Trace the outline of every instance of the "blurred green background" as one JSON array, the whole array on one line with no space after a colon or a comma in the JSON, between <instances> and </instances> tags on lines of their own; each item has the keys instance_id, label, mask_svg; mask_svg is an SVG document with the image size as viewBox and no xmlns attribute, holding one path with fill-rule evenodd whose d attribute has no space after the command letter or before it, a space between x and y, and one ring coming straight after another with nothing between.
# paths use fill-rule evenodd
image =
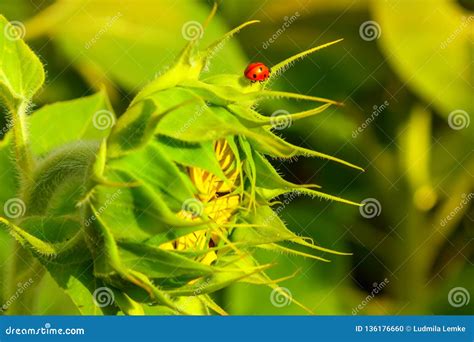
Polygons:
<instances>
[{"instance_id":1,"label":"blurred green background","mask_svg":"<svg viewBox=\"0 0 474 342\"><path fill-rule=\"evenodd\" d=\"M282 284L298 300L319 314L472 314L473 301L467 300L474 291L473 251L474 125L470 120L474 110L474 3L469 0L380 0L376 1L324 0L268 1L228 0L220 3L217 16L206 29L203 46L244 21L258 18L262 22L243 31L215 56L208 73L242 73L249 62L260 61L270 66L300 51L343 37L342 43L320 51L290 68L273 84L273 88L330 98L346 103L344 107L331 109L316 117L295 123L279 133L288 140L344 159L362 166L367 172L360 173L326 161L301 158L291 161L273 161L291 181L321 184L326 192L369 204L363 209L298 196L283 207L281 214L291 229L326 247L354 253L350 256L328 256L333 262L327 263L291 256L260 252L260 259L278 264L270 273L275 279L298 272ZM185 43L184 29L190 21L203 22L212 5L212 1L124 0L1 0L0 13L24 26L25 39L41 58L47 71L46 85L36 99L35 106L92 94L102 85L106 87L117 113L122 112L137 91L172 63ZM217 301L232 314L306 314L294 304L272 305L269 288L243 284L233 286L217 294ZM77 314L68 300L47 276L37 289L36 314ZM278 110L294 112L306 107L304 102L275 101L261 104L260 110L269 115ZM0 231L0 271L3 277L9 276L7 266L12 246L10 238Z\"/></svg>"}]
</instances>

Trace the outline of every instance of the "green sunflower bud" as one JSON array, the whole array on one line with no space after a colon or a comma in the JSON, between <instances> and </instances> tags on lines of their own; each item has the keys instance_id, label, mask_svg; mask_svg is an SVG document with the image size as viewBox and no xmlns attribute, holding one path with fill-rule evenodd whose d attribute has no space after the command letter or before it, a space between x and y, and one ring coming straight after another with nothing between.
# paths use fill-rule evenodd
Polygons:
<instances>
[{"instance_id":1,"label":"green sunflower bud","mask_svg":"<svg viewBox=\"0 0 474 342\"><path fill-rule=\"evenodd\" d=\"M273 66L268 82L252 83L240 75L221 75L205 78L201 72L207 68L216 47L224 43L242 28L257 22L253 21L241 25L202 51L197 50L197 40L190 41L173 67L149 84L136 96L124 114L117 121L104 94L78 101L99 101L99 107L81 112L90 117L98 113L109 113L111 125L100 136L88 142L79 136L76 142L63 141L63 147L41 154L31 179L26 181L22 191L27 210L20 220L0 219L0 224L39 259L57 282L69 292L77 304L85 308L83 313L97 313L97 306L104 313L122 312L126 314L161 313L187 314L226 313L212 299L211 294L236 282L250 282L275 287L275 282L264 273L272 265L260 265L252 254L258 248L288 253L328 261L317 255L287 247L286 242L295 243L308 250L337 254L344 254L315 245L308 239L297 235L288 229L272 208L276 197L286 194L311 196L355 205L359 204L318 191L319 185L294 184L283 179L268 161L267 157L286 158L300 156L324 158L355 168L360 168L337 158L288 143L273 132L274 119L256 111L254 106L261 100L275 98L297 99L316 103L316 108L288 115L294 121L318 114L338 102L317 97L267 89L269 82L280 74L288 64L339 41L332 42L301 53ZM97 305L96 295L99 289L105 289L110 301L107 306ZM88 292L95 301L95 308L85 299ZM62 231L59 236L47 232L53 230Z\"/></svg>"}]
</instances>

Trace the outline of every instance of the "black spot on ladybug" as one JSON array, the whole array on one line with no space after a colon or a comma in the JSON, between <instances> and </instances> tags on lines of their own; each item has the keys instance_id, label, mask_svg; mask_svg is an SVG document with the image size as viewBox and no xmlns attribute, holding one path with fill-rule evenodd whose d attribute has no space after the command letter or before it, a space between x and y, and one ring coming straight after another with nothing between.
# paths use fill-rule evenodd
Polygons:
<instances>
[{"instance_id":1,"label":"black spot on ladybug","mask_svg":"<svg viewBox=\"0 0 474 342\"><path fill-rule=\"evenodd\" d=\"M253 78L256 78L258 76L255 74L253 74Z\"/></svg>"},{"instance_id":2,"label":"black spot on ladybug","mask_svg":"<svg viewBox=\"0 0 474 342\"><path fill-rule=\"evenodd\" d=\"M262 68L260 66L259 69L260 73L262 70Z\"/></svg>"}]
</instances>

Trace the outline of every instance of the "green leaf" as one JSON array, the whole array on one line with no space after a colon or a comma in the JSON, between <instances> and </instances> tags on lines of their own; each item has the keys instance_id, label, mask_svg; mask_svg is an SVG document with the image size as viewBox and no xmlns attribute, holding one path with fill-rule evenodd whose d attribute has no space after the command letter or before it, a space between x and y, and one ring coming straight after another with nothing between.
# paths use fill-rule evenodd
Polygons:
<instances>
[{"instance_id":1,"label":"green leaf","mask_svg":"<svg viewBox=\"0 0 474 342\"><path fill-rule=\"evenodd\" d=\"M9 285L9 277L5 275L7 275L11 265L11 263L7 262L15 252L14 243L15 241L7 231L0 229L0 260L3 262L0 262L0 275L2 275L0 278L0 299L1 303L5 303L7 299L12 294L6 293Z\"/></svg>"},{"instance_id":2,"label":"green leaf","mask_svg":"<svg viewBox=\"0 0 474 342\"><path fill-rule=\"evenodd\" d=\"M188 167L196 167L207 171L213 174L222 180L226 178L216 158L214 148L214 143L209 141L208 142L194 143L186 143L178 140L163 136L158 136L156 140L160 150L169 158L178 164Z\"/></svg>"},{"instance_id":3,"label":"green leaf","mask_svg":"<svg viewBox=\"0 0 474 342\"><path fill-rule=\"evenodd\" d=\"M243 120L247 122L246 125L248 127L254 126L255 127L266 125L271 125L275 123L275 118L262 115L256 111L252 110L252 109L237 105L229 105L228 108L235 114L240 117L241 121ZM322 112L333 104L328 103L321 106L309 110L296 113L292 114L288 114L287 118L290 120L297 120L313 116Z\"/></svg>"},{"instance_id":4,"label":"green leaf","mask_svg":"<svg viewBox=\"0 0 474 342\"><path fill-rule=\"evenodd\" d=\"M249 214L242 219L256 227L235 228L230 239L238 245L247 246L258 246L265 245L266 248L273 243L286 241L295 243L308 248L333 254L344 255L348 255L347 253L339 252L310 243L287 228L279 216L277 211L272 210L269 206L260 206L256 212ZM274 244L274 249L286 249L284 247ZM303 255L301 252L293 249L292 253ZM287 247L285 252L292 252Z\"/></svg>"},{"instance_id":5,"label":"green leaf","mask_svg":"<svg viewBox=\"0 0 474 342\"><path fill-rule=\"evenodd\" d=\"M295 193L298 195L304 195L309 196L313 198L319 198L339 202L356 206L362 206L362 204L355 202L319 191L302 187L298 188L299 189L292 188L276 189L272 189L258 188L257 193L268 201L276 197L289 193Z\"/></svg>"},{"instance_id":6,"label":"green leaf","mask_svg":"<svg viewBox=\"0 0 474 342\"><path fill-rule=\"evenodd\" d=\"M10 110L16 110L21 103L29 102L34 95L43 84L45 76L42 64L38 58L23 41L21 38L23 27L17 26L8 22L5 17L0 15L0 55L0 97L5 103Z\"/></svg>"},{"instance_id":7,"label":"green leaf","mask_svg":"<svg viewBox=\"0 0 474 342\"><path fill-rule=\"evenodd\" d=\"M196 281L183 286L177 289L171 290L169 292L170 294L178 296L192 296L197 294L205 294L214 292L226 287L233 283L240 281L255 274L259 273L268 268L268 264L263 266L260 266L243 270L236 269L236 270L215 273L209 276L203 277Z\"/></svg>"},{"instance_id":8,"label":"green leaf","mask_svg":"<svg viewBox=\"0 0 474 342\"><path fill-rule=\"evenodd\" d=\"M173 211L166 202L163 196L158 189L147 183L143 183L126 172L117 170L112 170L106 173L107 180L117 183L135 183L134 186L125 187L121 187L106 185L99 185L94 188L91 200L93 204L100 212L100 220L106 223L115 239L122 239L134 241L142 241L149 238L153 235L169 231L173 227L198 226L199 222L186 221L177 216L178 211ZM98 218L91 214L86 219L86 224L91 224ZM181 210L182 203L179 203L179 209Z\"/></svg>"},{"instance_id":9,"label":"green leaf","mask_svg":"<svg viewBox=\"0 0 474 342\"><path fill-rule=\"evenodd\" d=\"M45 106L33 113L29 120L29 124L31 145L33 152L38 155L43 155L53 149L74 141L83 140L100 140L107 137L115 120L115 115L104 90L96 94L71 101L59 102Z\"/></svg>"},{"instance_id":10,"label":"green leaf","mask_svg":"<svg viewBox=\"0 0 474 342\"><path fill-rule=\"evenodd\" d=\"M382 29L379 41L384 53L397 72L410 87L429 104L434 105L442 116L447 118L450 113L456 110L462 110L472 115L474 108L474 102L472 98L473 76L472 58L473 54L472 35L473 28L472 13L465 10L456 1L444 0L433 0L428 7L424 1L404 1L395 4L383 1L371 1L374 17ZM469 128L471 133L474 125ZM410 34L416 30L416 35ZM399 15L392 15L395 11Z\"/></svg>"},{"instance_id":11,"label":"green leaf","mask_svg":"<svg viewBox=\"0 0 474 342\"><path fill-rule=\"evenodd\" d=\"M210 274L216 271L211 267L190 259L171 251L164 250L158 247L148 246L144 244L121 242L119 244L121 256L123 263L133 269L148 275L151 278L173 278L181 276L186 276L191 279L197 277Z\"/></svg>"},{"instance_id":12,"label":"green leaf","mask_svg":"<svg viewBox=\"0 0 474 342\"><path fill-rule=\"evenodd\" d=\"M46 242L27 232L21 228L5 219L0 216L0 227L10 232L11 235L24 247L32 250L38 255L45 258L54 257L58 254L59 250L58 246Z\"/></svg>"},{"instance_id":13,"label":"green leaf","mask_svg":"<svg viewBox=\"0 0 474 342\"><path fill-rule=\"evenodd\" d=\"M174 217L174 213L170 211L161 199L157 199L149 189L131 188L115 188L108 186L99 186L94 189L93 202L98 209L102 211L101 215L101 219L109 225L115 239L133 239L139 241L147 238L157 233L166 231L170 228L163 220ZM86 224L91 224L94 219L93 215L86 217ZM124 176L122 177L113 179L131 180L134 178Z\"/></svg>"},{"instance_id":14,"label":"green leaf","mask_svg":"<svg viewBox=\"0 0 474 342\"><path fill-rule=\"evenodd\" d=\"M263 128L259 127L252 130L261 138L257 139L250 137L253 147L258 151L264 154L279 158L290 158L295 156L316 157L329 160L363 171L362 168L353 164L332 156L319 152L293 145Z\"/></svg>"},{"instance_id":15,"label":"green leaf","mask_svg":"<svg viewBox=\"0 0 474 342\"><path fill-rule=\"evenodd\" d=\"M157 144L152 142L140 150L109 163L110 168L123 171L130 175L141 184L147 185L164 198L169 207L176 212L180 211L184 202L188 199L193 198L196 191L188 176L181 170L159 149Z\"/></svg>"},{"instance_id":16,"label":"green leaf","mask_svg":"<svg viewBox=\"0 0 474 342\"><path fill-rule=\"evenodd\" d=\"M249 207L252 207L255 201L256 179L257 174L256 173L256 168L252 153L252 148L248 141L243 137L238 137L239 146L243 152L242 158L243 164L243 169L246 175L250 182L250 200Z\"/></svg>"},{"instance_id":17,"label":"green leaf","mask_svg":"<svg viewBox=\"0 0 474 342\"><path fill-rule=\"evenodd\" d=\"M80 263L90 258L90 254L85 245L84 236L81 229L80 223L75 219L68 217L28 217L22 220L20 227L1 217L0 218L0 226L10 233L23 247L30 250L44 263L50 263L66 265L70 265Z\"/></svg>"},{"instance_id":18,"label":"green leaf","mask_svg":"<svg viewBox=\"0 0 474 342\"><path fill-rule=\"evenodd\" d=\"M120 258L118 246L110 228L101 216L100 208L95 208L92 203L87 206L88 216L95 218L89 223L85 223L84 228L86 235L86 239L93 258L94 271L93 272L94 276L118 287L126 286L132 283L144 289L148 290L151 285L148 278L136 272L131 271L124 266Z\"/></svg>"},{"instance_id":19,"label":"green leaf","mask_svg":"<svg viewBox=\"0 0 474 342\"><path fill-rule=\"evenodd\" d=\"M28 36L32 38L45 35L51 38L54 44L63 51L86 78L94 81L98 79L115 82L131 92L138 89L154 78L156 74L175 62L177 54L188 41L187 33L200 35L209 10L205 3L195 2L175 2L171 0L141 0L139 5L131 7L126 3L118 1L96 0L92 3L81 1L59 1L38 14L28 23ZM210 72L232 69L238 73L247 60L235 41L228 41L211 64ZM228 30L223 19L216 17L206 29L203 40L211 42L222 36Z\"/></svg>"},{"instance_id":20,"label":"green leaf","mask_svg":"<svg viewBox=\"0 0 474 342\"><path fill-rule=\"evenodd\" d=\"M264 188L273 189L295 189L303 187L320 187L315 185L298 185L287 181L281 177L269 161L262 155L256 151L252 151L253 159L255 163L256 169L256 186Z\"/></svg>"},{"instance_id":21,"label":"green leaf","mask_svg":"<svg viewBox=\"0 0 474 342\"><path fill-rule=\"evenodd\" d=\"M108 140L108 155L111 157L115 157L137 149L146 144L151 138L158 122L161 118L161 113L157 113L157 108L153 101L146 99L130 107L121 117L117 124L114 128L110 137Z\"/></svg>"},{"instance_id":22,"label":"green leaf","mask_svg":"<svg viewBox=\"0 0 474 342\"><path fill-rule=\"evenodd\" d=\"M82 315L110 315L117 314L118 310L112 301L111 305L103 306L99 306L94 302L93 295L96 290L100 291L101 288L108 287L102 281L94 277L90 263L92 261L88 261L81 264L71 265L64 267L64 265L47 263L44 265L47 267L48 271L56 282L65 292L71 299Z\"/></svg>"},{"instance_id":23,"label":"green leaf","mask_svg":"<svg viewBox=\"0 0 474 342\"><path fill-rule=\"evenodd\" d=\"M155 132L172 138L189 142L197 142L215 140L231 135L244 134L251 134L247 128L241 124L237 118L223 107L210 105L192 91L187 89L176 88L159 92L153 96L155 103L165 103L168 107L188 100L196 97L196 101L171 112L166 115L159 123ZM170 99L174 100L170 103Z\"/></svg>"},{"instance_id":24,"label":"green leaf","mask_svg":"<svg viewBox=\"0 0 474 342\"><path fill-rule=\"evenodd\" d=\"M244 222L246 222L256 226L257 227L246 227L234 229L231 236L232 241L238 244L242 244L245 246L256 246L260 244L265 244L298 238L298 236L288 229L286 227L279 217L277 212L273 211L269 206L261 206L255 211L243 217Z\"/></svg>"}]
</instances>

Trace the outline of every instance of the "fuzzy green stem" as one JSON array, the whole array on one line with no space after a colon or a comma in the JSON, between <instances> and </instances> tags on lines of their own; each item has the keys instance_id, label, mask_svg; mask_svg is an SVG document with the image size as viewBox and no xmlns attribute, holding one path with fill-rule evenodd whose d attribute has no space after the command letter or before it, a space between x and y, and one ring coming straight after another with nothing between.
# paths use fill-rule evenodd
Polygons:
<instances>
[{"instance_id":1,"label":"fuzzy green stem","mask_svg":"<svg viewBox=\"0 0 474 342\"><path fill-rule=\"evenodd\" d=\"M11 110L11 116L13 127L14 142L16 159L18 168L21 174L22 179L25 179L31 172L33 165L33 160L30 149L28 143L28 135L26 119L27 115L27 110L28 104L26 101L22 101L17 107Z\"/></svg>"},{"instance_id":2,"label":"fuzzy green stem","mask_svg":"<svg viewBox=\"0 0 474 342\"><path fill-rule=\"evenodd\" d=\"M15 106L11 106L10 111L10 115L12 126L14 148L17 168L20 174L20 178L23 182L30 177L33 167L33 158L30 150L27 123L27 117L28 101L21 101ZM29 252L25 252L17 242L11 268L12 273L10 280L9 293L16 291L17 280L22 280L24 275L29 275L38 268L38 264L34 260ZM34 298L32 295L25 295L22 301L22 306L15 302L10 309L9 313L17 314L23 312L23 310L28 310L32 309Z\"/></svg>"}]
</instances>

